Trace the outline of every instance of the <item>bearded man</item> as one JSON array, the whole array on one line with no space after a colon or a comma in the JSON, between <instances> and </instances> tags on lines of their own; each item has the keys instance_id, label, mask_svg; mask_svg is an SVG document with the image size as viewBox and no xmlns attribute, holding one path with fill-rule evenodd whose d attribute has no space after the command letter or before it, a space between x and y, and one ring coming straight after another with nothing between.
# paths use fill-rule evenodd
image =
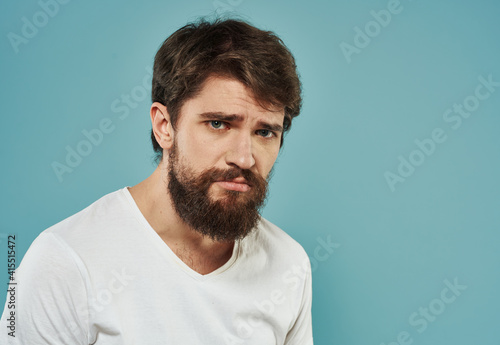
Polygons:
<instances>
[{"instance_id":1,"label":"bearded man","mask_svg":"<svg viewBox=\"0 0 500 345\"><path fill-rule=\"evenodd\" d=\"M260 30L240 20L200 21L179 29L162 44L155 57L150 115L152 124L151 138L158 164L151 176L133 187L127 187L106 195L85 209L44 231L33 243L15 274L18 281L17 334L7 340L24 344L117 344L257 344L312 345L311 299L311 271L308 257L302 247L283 231L260 216L273 166L293 118L299 114L301 103L301 86L292 54L274 33ZM7 305L2 319L4 334L9 312Z\"/></svg>"}]
</instances>

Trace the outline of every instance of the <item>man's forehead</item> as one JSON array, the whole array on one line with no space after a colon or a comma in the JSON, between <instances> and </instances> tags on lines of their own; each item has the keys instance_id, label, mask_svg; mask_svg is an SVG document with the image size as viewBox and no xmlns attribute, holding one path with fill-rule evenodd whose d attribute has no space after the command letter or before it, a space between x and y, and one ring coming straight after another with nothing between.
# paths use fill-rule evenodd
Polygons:
<instances>
[{"instance_id":1,"label":"man's forehead","mask_svg":"<svg viewBox=\"0 0 500 345\"><path fill-rule=\"evenodd\" d=\"M262 108L270 112L281 112L285 108L282 106L275 106L264 100L259 99L251 89L243 83L235 78L225 76L211 75L205 81L202 85L201 91L209 92L214 91L218 93L222 96L230 97L234 97L250 103L254 106Z\"/></svg>"}]
</instances>

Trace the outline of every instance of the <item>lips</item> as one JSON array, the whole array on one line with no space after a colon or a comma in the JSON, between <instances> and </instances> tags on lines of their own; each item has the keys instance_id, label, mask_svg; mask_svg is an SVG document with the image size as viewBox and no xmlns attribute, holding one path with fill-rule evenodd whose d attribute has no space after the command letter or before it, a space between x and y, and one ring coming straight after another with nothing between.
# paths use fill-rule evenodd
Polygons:
<instances>
[{"instance_id":1,"label":"lips","mask_svg":"<svg viewBox=\"0 0 500 345\"><path fill-rule=\"evenodd\" d=\"M239 177L229 180L224 180L222 181L228 182L239 183L243 183L248 185L249 184L245 178L243 177Z\"/></svg>"},{"instance_id":2,"label":"lips","mask_svg":"<svg viewBox=\"0 0 500 345\"><path fill-rule=\"evenodd\" d=\"M234 191L243 192L250 190L251 186L244 177L240 177L229 180L220 180L215 182L216 184L225 189Z\"/></svg>"}]
</instances>

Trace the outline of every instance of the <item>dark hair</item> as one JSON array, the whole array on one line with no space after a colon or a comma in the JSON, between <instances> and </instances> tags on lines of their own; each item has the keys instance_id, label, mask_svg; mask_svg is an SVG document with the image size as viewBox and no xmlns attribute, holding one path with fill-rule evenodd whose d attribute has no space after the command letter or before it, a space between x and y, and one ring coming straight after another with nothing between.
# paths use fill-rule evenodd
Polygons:
<instances>
[{"instance_id":1,"label":"dark hair","mask_svg":"<svg viewBox=\"0 0 500 345\"><path fill-rule=\"evenodd\" d=\"M169 113L172 125L175 129L180 110L185 101L196 96L207 77L214 74L233 78L241 82L252 91L256 99L262 106L283 107L285 115L283 126L286 133L290 128L292 119L299 115L301 106L301 85L293 56L281 39L272 32L260 30L241 20L229 19L217 19L212 22L202 19L195 23L191 23L181 28L165 40L155 56L152 85L152 101L165 105ZM158 163L162 157L162 151L151 130L151 139Z\"/></svg>"}]
</instances>

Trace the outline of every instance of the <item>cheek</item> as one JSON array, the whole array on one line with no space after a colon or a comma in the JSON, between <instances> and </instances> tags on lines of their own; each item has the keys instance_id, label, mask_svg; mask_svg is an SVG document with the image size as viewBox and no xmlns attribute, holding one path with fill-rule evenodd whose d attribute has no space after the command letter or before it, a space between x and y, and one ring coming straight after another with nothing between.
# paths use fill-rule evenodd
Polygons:
<instances>
[{"instance_id":1,"label":"cheek","mask_svg":"<svg viewBox=\"0 0 500 345\"><path fill-rule=\"evenodd\" d=\"M215 161L219 153L220 149L213 141L195 133L183 133L183 135L178 137L179 146L178 147L179 153L183 156L184 160L188 162L190 166L196 170L202 170L210 166L215 165Z\"/></svg>"},{"instance_id":2,"label":"cheek","mask_svg":"<svg viewBox=\"0 0 500 345\"><path fill-rule=\"evenodd\" d=\"M272 169L279 153L279 148L275 150L267 150L261 154L260 164L260 168L259 169L264 177L267 177L269 173Z\"/></svg>"}]
</instances>

